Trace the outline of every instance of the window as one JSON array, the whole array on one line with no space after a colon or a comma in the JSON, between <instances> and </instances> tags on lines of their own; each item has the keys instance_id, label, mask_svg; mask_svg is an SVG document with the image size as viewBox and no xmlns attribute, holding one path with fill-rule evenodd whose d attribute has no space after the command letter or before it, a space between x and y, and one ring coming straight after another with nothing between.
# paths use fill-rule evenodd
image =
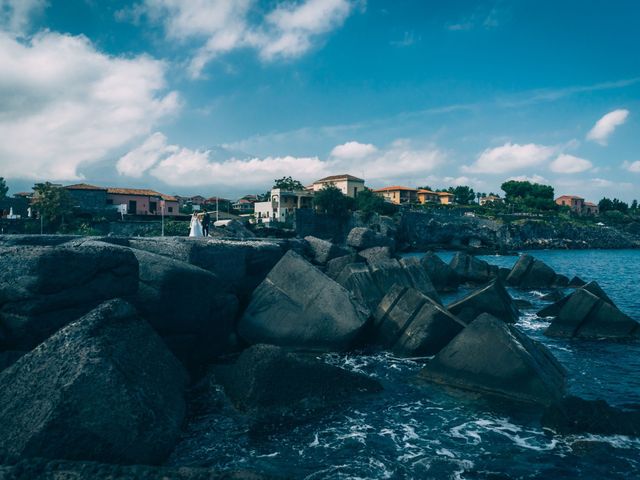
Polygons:
<instances>
[{"instance_id":1,"label":"window","mask_svg":"<svg viewBox=\"0 0 640 480\"><path fill-rule=\"evenodd\" d=\"M150 201L149 204L149 209L152 214L157 212L157 202Z\"/></svg>"},{"instance_id":2,"label":"window","mask_svg":"<svg viewBox=\"0 0 640 480\"><path fill-rule=\"evenodd\" d=\"M168 211L169 213L173 213L173 207L168 207Z\"/></svg>"}]
</instances>

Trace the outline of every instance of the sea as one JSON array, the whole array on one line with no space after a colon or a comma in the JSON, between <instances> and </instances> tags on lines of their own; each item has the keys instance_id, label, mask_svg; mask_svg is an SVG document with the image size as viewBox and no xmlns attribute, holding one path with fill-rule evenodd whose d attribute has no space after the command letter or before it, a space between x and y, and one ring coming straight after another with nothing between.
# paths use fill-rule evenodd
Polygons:
<instances>
[{"instance_id":1,"label":"sea","mask_svg":"<svg viewBox=\"0 0 640 480\"><path fill-rule=\"evenodd\" d=\"M376 378L384 385L384 392L351 398L339 406L300 421L257 430L238 417L216 410L192 417L184 436L169 460L172 465L206 466L222 470L248 469L279 478L320 479L625 479L640 478L640 439L616 435L557 435L541 428L539 410L476 396L417 381L416 376L426 359L401 359L383 351L320 355L326 362ZM531 301L534 307L523 311L515 327L547 346L568 371L568 392L589 399L603 399L615 406L640 405L640 342L622 342L551 339L542 335L549 322L536 316L535 312L547 304L539 299L545 292L511 290L512 297ZM576 275L587 281L596 280L623 312L640 321L640 250L635 250L527 251L569 278ZM484 260L502 267L512 267L518 256L481 256ZM469 292L464 289L443 299L447 303ZM441 251L440 257L448 262L454 253Z\"/></svg>"}]
</instances>

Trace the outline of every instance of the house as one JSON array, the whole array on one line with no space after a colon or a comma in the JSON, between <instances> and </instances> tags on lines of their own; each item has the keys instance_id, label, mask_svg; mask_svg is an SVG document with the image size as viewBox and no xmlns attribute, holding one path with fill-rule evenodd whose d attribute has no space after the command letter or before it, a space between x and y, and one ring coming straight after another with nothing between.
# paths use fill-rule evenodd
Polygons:
<instances>
[{"instance_id":1,"label":"house","mask_svg":"<svg viewBox=\"0 0 640 480\"><path fill-rule=\"evenodd\" d=\"M229 212L231 208L231 203L232 203L229 199L213 196L206 199L202 205L205 208L210 211L220 211Z\"/></svg>"},{"instance_id":2,"label":"house","mask_svg":"<svg viewBox=\"0 0 640 480\"><path fill-rule=\"evenodd\" d=\"M449 192L437 192L438 195L440 200L440 203L444 205L449 205L455 203L455 195Z\"/></svg>"},{"instance_id":3,"label":"house","mask_svg":"<svg viewBox=\"0 0 640 480\"><path fill-rule=\"evenodd\" d=\"M583 210L585 215L593 216L597 216L599 213L599 209L598 205L592 202L585 202L584 205L584 210Z\"/></svg>"},{"instance_id":4,"label":"house","mask_svg":"<svg viewBox=\"0 0 640 480\"><path fill-rule=\"evenodd\" d=\"M206 200L204 196L198 195L189 197L179 196L175 196L179 204L179 208L184 208L182 207L189 206L195 210L199 210L201 206L205 204ZM194 209L193 207L198 207Z\"/></svg>"},{"instance_id":5,"label":"house","mask_svg":"<svg viewBox=\"0 0 640 480\"><path fill-rule=\"evenodd\" d=\"M313 192L305 190L295 191L288 191L275 188L270 191L270 200L265 202L258 202L254 203L255 218L257 223L261 223L280 222L285 223L292 220L296 210L300 208L312 208Z\"/></svg>"},{"instance_id":6,"label":"house","mask_svg":"<svg viewBox=\"0 0 640 480\"><path fill-rule=\"evenodd\" d=\"M364 180L348 174L343 174L341 175L336 175L325 177L314 182L310 188L315 192L319 191L327 185L333 185L339 189L340 189L343 194L350 197L355 198L359 192L363 191L365 182Z\"/></svg>"},{"instance_id":7,"label":"house","mask_svg":"<svg viewBox=\"0 0 640 480\"><path fill-rule=\"evenodd\" d=\"M584 203L584 198L578 196L570 195L565 195L558 197L555 201L555 203L560 206L564 206L569 207L571 211L580 215L583 213L585 204Z\"/></svg>"},{"instance_id":8,"label":"house","mask_svg":"<svg viewBox=\"0 0 640 480\"><path fill-rule=\"evenodd\" d=\"M496 195L488 195L479 198L479 203L482 207L483 206L487 204L503 203L503 199L500 197Z\"/></svg>"},{"instance_id":9,"label":"house","mask_svg":"<svg viewBox=\"0 0 640 480\"><path fill-rule=\"evenodd\" d=\"M257 201L257 195L246 195L238 200L233 205L232 203L232 208L240 212L241 214L246 213L254 213L254 205Z\"/></svg>"},{"instance_id":10,"label":"house","mask_svg":"<svg viewBox=\"0 0 640 480\"><path fill-rule=\"evenodd\" d=\"M29 207L30 203L30 198L23 196L17 196L17 194L12 198L6 197L0 200L0 218L7 218L12 219L29 217L30 209Z\"/></svg>"},{"instance_id":11,"label":"house","mask_svg":"<svg viewBox=\"0 0 640 480\"><path fill-rule=\"evenodd\" d=\"M109 187L106 193L106 202L108 206L115 207L125 205L126 213L133 215L163 215L172 216L179 215L179 204L177 198L173 196L163 194L153 190Z\"/></svg>"},{"instance_id":12,"label":"house","mask_svg":"<svg viewBox=\"0 0 640 480\"><path fill-rule=\"evenodd\" d=\"M419 189L417 192L417 199L420 204L435 203L440 203L440 197L437 192L425 189Z\"/></svg>"},{"instance_id":13,"label":"house","mask_svg":"<svg viewBox=\"0 0 640 480\"><path fill-rule=\"evenodd\" d=\"M412 188L401 186L390 186L374 190L374 192L388 201L397 205L406 204L417 203L418 199L418 190Z\"/></svg>"},{"instance_id":14,"label":"house","mask_svg":"<svg viewBox=\"0 0 640 480\"><path fill-rule=\"evenodd\" d=\"M100 187L84 183L65 186L64 188L68 193L72 203L72 206L76 212L89 213L107 209L107 188Z\"/></svg>"}]
</instances>

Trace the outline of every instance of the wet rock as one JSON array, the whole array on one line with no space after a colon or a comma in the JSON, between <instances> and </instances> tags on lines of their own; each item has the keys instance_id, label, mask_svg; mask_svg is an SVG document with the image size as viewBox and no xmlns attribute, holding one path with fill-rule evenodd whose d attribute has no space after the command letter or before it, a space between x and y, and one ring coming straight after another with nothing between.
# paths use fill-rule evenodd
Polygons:
<instances>
[{"instance_id":1,"label":"wet rock","mask_svg":"<svg viewBox=\"0 0 640 480\"><path fill-rule=\"evenodd\" d=\"M317 265L325 265L329 260L346 255L349 252L329 241L311 236L304 237L306 244L306 252L309 258Z\"/></svg>"},{"instance_id":2,"label":"wet rock","mask_svg":"<svg viewBox=\"0 0 640 480\"><path fill-rule=\"evenodd\" d=\"M390 349L399 356L412 357L427 356L436 354L464 328L464 324L433 300L415 289L395 285L381 301L375 313L375 321L374 328L377 342L384 347Z\"/></svg>"},{"instance_id":3,"label":"wet rock","mask_svg":"<svg viewBox=\"0 0 640 480\"><path fill-rule=\"evenodd\" d=\"M584 286L588 283L576 275L569 282L567 286L570 288L579 288Z\"/></svg>"},{"instance_id":4,"label":"wet rock","mask_svg":"<svg viewBox=\"0 0 640 480\"><path fill-rule=\"evenodd\" d=\"M560 274L557 274L555 279L552 285L552 288L563 288L568 287L570 279L564 275Z\"/></svg>"},{"instance_id":5,"label":"wet rock","mask_svg":"<svg viewBox=\"0 0 640 480\"><path fill-rule=\"evenodd\" d=\"M457 275L450 266L443 261L434 252L428 252L421 258L420 262L425 269L434 286L438 292L451 292L457 290L460 282Z\"/></svg>"},{"instance_id":6,"label":"wet rock","mask_svg":"<svg viewBox=\"0 0 640 480\"><path fill-rule=\"evenodd\" d=\"M0 350L30 350L65 325L83 315L104 301L113 298L134 295L138 287L138 263L131 251L125 248L104 244L78 247L64 246L28 246L8 247L0 249L0 342Z\"/></svg>"},{"instance_id":7,"label":"wet rock","mask_svg":"<svg viewBox=\"0 0 640 480\"><path fill-rule=\"evenodd\" d=\"M132 301L140 313L165 340L177 357L189 366L209 361L231 349L235 318L238 308L238 300L234 294L227 291L228 288L222 280L210 272L187 263L144 251L132 249L139 263L140 282L138 291Z\"/></svg>"},{"instance_id":8,"label":"wet rock","mask_svg":"<svg viewBox=\"0 0 640 480\"><path fill-rule=\"evenodd\" d=\"M565 297L564 292L561 290L554 290L546 294L539 298L543 301L550 302L557 302L563 298Z\"/></svg>"},{"instance_id":9,"label":"wet rock","mask_svg":"<svg viewBox=\"0 0 640 480\"><path fill-rule=\"evenodd\" d=\"M354 227L349 233L346 241L347 245L357 249L358 250L362 250L374 247L388 246L392 247L394 242L392 238L376 232L366 227Z\"/></svg>"},{"instance_id":10,"label":"wet rock","mask_svg":"<svg viewBox=\"0 0 640 480\"><path fill-rule=\"evenodd\" d=\"M215 379L224 387L224 391L238 409L243 411L262 410L278 410L287 413L304 410L314 410L342 402L348 396L360 393L380 392L383 388L377 380L330 365L311 355L290 352L283 348L270 345L254 345L243 352L234 364L227 366L219 366L214 369Z\"/></svg>"},{"instance_id":11,"label":"wet rock","mask_svg":"<svg viewBox=\"0 0 640 480\"><path fill-rule=\"evenodd\" d=\"M420 372L419 376L423 379L448 386L491 395L495 395L523 402L549 405L561 399L564 393L566 373L564 369L544 346L528 338L514 327L488 314L483 314L474 320L428 363Z\"/></svg>"},{"instance_id":12,"label":"wet rock","mask_svg":"<svg viewBox=\"0 0 640 480\"><path fill-rule=\"evenodd\" d=\"M597 338L619 339L632 338L638 335L640 324L623 313L616 307L584 289L579 289L569 296L568 300L562 307L558 315L544 332L546 336L558 337Z\"/></svg>"},{"instance_id":13,"label":"wet rock","mask_svg":"<svg viewBox=\"0 0 640 480\"><path fill-rule=\"evenodd\" d=\"M404 269L408 277L413 288L432 299L437 303L442 304L441 300L431 280L417 257L405 257L400 260L400 263Z\"/></svg>"},{"instance_id":14,"label":"wet rock","mask_svg":"<svg viewBox=\"0 0 640 480\"><path fill-rule=\"evenodd\" d=\"M366 326L370 314L368 310L353 299L346 289L325 275L294 251L288 251L253 293L251 300L238 325L238 333L250 344L265 343L283 346L288 346L324 350L344 350L350 348L359 338Z\"/></svg>"},{"instance_id":15,"label":"wet rock","mask_svg":"<svg viewBox=\"0 0 640 480\"><path fill-rule=\"evenodd\" d=\"M555 271L543 262L529 255L522 255L515 264L507 278L507 284L524 289L547 288L551 288L556 285L557 275Z\"/></svg>"},{"instance_id":16,"label":"wet rock","mask_svg":"<svg viewBox=\"0 0 640 480\"><path fill-rule=\"evenodd\" d=\"M536 314L540 317L553 317L557 316L564 305L568 302L570 298L575 292L562 297L553 304L544 308ZM593 281L575 290L585 290L612 305L615 306L614 302L607 295L597 282Z\"/></svg>"},{"instance_id":17,"label":"wet rock","mask_svg":"<svg viewBox=\"0 0 640 480\"><path fill-rule=\"evenodd\" d=\"M328 261L325 270L325 274L331 278L335 280L346 266L352 263L358 263L357 254L348 254Z\"/></svg>"},{"instance_id":18,"label":"wet rock","mask_svg":"<svg viewBox=\"0 0 640 480\"><path fill-rule=\"evenodd\" d=\"M363 263L354 263L346 266L342 271L336 280L341 285L347 289L355 298L361 304L365 306L372 312L373 312L384 295L375 282L367 265Z\"/></svg>"},{"instance_id":19,"label":"wet rock","mask_svg":"<svg viewBox=\"0 0 640 480\"><path fill-rule=\"evenodd\" d=\"M496 280L492 282L488 285L472 292L466 296L452 303L448 306L448 310L455 316L465 323L469 323L478 316L483 313L488 313L507 323L514 323L518 320L519 314L518 310L509 294L504 287L501 282Z\"/></svg>"},{"instance_id":20,"label":"wet rock","mask_svg":"<svg viewBox=\"0 0 640 480\"><path fill-rule=\"evenodd\" d=\"M65 327L0 374L0 454L19 457L41 457L55 459L90 460L117 463L159 463L171 451L178 436L185 412L183 393L188 378L180 364L149 325L139 318L131 305L117 299L106 302L79 320Z\"/></svg>"},{"instance_id":21,"label":"wet rock","mask_svg":"<svg viewBox=\"0 0 640 480\"><path fill-rule=\"evenodd\" d=\"M91 462L38 459L22 460L14 465L0 466L0 480L131 480L261 480L274 479L274 477L266 476L246 470L228 471L217 471L209 468L187 467L183 466L175 467L136 465L125 466Z\"/></svg>"},{"instance_id":22,"label":"wet rock","mask_svg":"<svg viewBox=\"0 0 640 480\"><path fill-rule=\"evenodd\" d=\"M488 262L481 260L470 254L461 252L455 254L450 263L451 268L457 275L461 281L477 284L480 283L486 283L497 276L498 271L498 267L490 265Z\"/></svg>"},{"instance_id":23,"label":"wet rock","mask_svg":"<svg viewBox=\"0 0 640 480\"><path fill-rule=\"evenodd\" d=\"M574 396L569 396L548 407L543 414L542 421L543 426L561 434L570 434L589 433L599 435L613 435L640 436L640 409L624 410L610 406L605 400L587 400Z\"/></svg>"},{"instance_id":24,"label":"wet rock","mask_svg":"<svg viewBox=\"0 0 640 480\"><path fill-rule=\"evenodd\" d=\"M368 263L374 263L377 261L384 260L392 258L392 253L390 247L372 247L358 252L358 256Z\"/></svg>"}]
</instances>

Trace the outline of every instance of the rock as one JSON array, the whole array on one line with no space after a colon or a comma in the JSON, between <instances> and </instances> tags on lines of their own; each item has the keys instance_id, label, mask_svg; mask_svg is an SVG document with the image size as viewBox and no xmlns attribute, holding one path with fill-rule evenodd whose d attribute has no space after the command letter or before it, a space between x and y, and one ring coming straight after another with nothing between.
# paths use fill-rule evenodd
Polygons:
<instances>
[{"instance_id":1,"label":"rock","mask_svg":"<svg viewBox=\"0 0 640 480\"><path fill-rule=\"evenodd\" d=\"M185 412L183 393L187 380L184 370L150 326L139 318L131 305L117 299L106 302L79 320L68 325L0 374L0 455L78 460L90 460L114 463L160 463L171 450L178 436Z\"/></svg>"},{"instance_id":2,"label":"rock","mask_svg":"<svg viewBox=\"0 0 640 480\"><path fill-rule=\"evenodd\" d=\"M518 401L547 405L551 404L561 399L564 393L566 373L564 369L544 346L528 338L514 327L488 314L483 314L474 320L429 362L420 372L420 377L432 382L485 394L501 396Z\"/></svg>"},{"instance_id":3,"label":"rock","mask_svg":"<svg viewBox=\"0 0 640 480\"><path fill-rule=\"evenodd\" d=\"M208 468L203 468L182 466L178 467L135 465L126 466L89 462L70 461L39 459L29 459L10 466L0 466L0 480L7 480L147 480L261 480L274 479L270 476L268 477L247 470L227 471L218 471Z\"/></svg>"},{"instance_id":4,"label":"rock","mask_svg":"<svg viewBox=\"0 0 640 480\"><path fill-rule=\"evenodd\" d=\"M584 286L588 283L577 276L574 276L569 282L567 286L570 288L579 288Z\"/></svg>"},{"instance_id":5,"label":"rock","mask_svg":"<svg viewBox=\"0 0 640 480\"><path fill-rule=\"evenodd\" d=\"M376 257L367 262L371 272L374 281L381 292L386 292L397 283L404 286L411 286L413 285L407 271L403 267L399 261L393 258Z\"/></svg>"},{"instance_id":6,"label":"rock","mask_svg":"<svg viewBox=\"0 0 640 480\"><path fill-rule=\"evenodd\" d=\"M409 278L411 285L418 291L432 299L437 303L442 304L442 302L431 280L417 257L405 257L400 260L400 263Z\"/></svg>"},{"instance_id":7,"label":"rock","mask_svg":"<svg viewBox=\"0 0 640 480\"><path fill-rule=\"evenodd\" d=\"M252 231L246 228L245 224L240 221L235 219L231 219L225 224L218 227L213 225L213 220L210 230L210 237L230 238L242 240L253 239L257 236Z\"/></svg>"},{"instance_id":8,"label":"rock","mask_svg":"<svg viewBox=\"0 0 640 480\"><path fill-rule=\"evenodd\" d=\"M250 344L262 343L322 350L346 350L356 343L368 323L369 311L354 300L346 289L325 275L294 251L288 251L253 293L251 300L238 325L238 333Z\"/></svg>"},{"instance_id":9,"label":"rock","mask_svg":"<svg viewBox=\"0 0 640 480\"><path fill-rule=\"evenodd\" d=\"M540 317L554 317L559 314L563 306L567 303L574 292L570 293L572 294L563 297L556 301L555 303L544 308L536 314ZM582 287L577 288L580 289L585 290L612 305L615 306L613 302L599 285L596 281L592 281Z\"/></svg>"},{"instance_id":10,"label":"rock","mask_svg":"<svg viewBox=\"0 0 640 480\"><path fill-rule=\"evenodd\" d=\"M76 247L68 246L25 246L0 248L0 270L2 274L0 281L0 350L30 350L71 321L83 315L104 301L113 298L134 295L138 287L138 263L132 252L125 248L105 244Z\"/></svg>"},{"instance_id":11,"label":"rock","mask_svg":"<svg viewBox=\"0 0 640 480\"><path fill-rule=\"evenodd\" d=\"M548 407L543 414L542 419L543 426L563 435L572 434L589 433L599 435L615 435L640 436L640 410L624 410L610 406L605 400L587 400L574 396L567 396L560 401Z\"/></svg>"},{"instance_id":12,"label":"rock","mask_svg":"<svg viewBox=\"0 0 640 480\"><path fill-rule=\"evenodd\" d=\"M228 292L225 284L215 275L208 271L183 262L140 250L132 249L140 265L140 285L137 293L132 301L140 313L167 342L174 354L188 366L212 360L215 357L228 352L232 345L231 336L234 332L234 322L238 307L238 300L234 294Z\"/></svg>"},{"instance_id":13,"label":"rock","mask_svg":"<svg viewBox=\"0 0 640 480\"><path fill-rule=\"evenodd\" d=\"M390 259L392 258L392 253L390 247L372 247L358 252L358 256L367 262L375 263L376 261Z\"/></svg>"},{"instance_id":14,"label":"rock","mask_svg":"<svg viewBox=\"0 0 640 480\"><path fill-rule=\"evenodd\" d=\"M364 250L372 247L387 246L393 247L393 239L382 234L365 227L354 227L349 233L346 241L347 245L357 249L358 250Z\"/></svg>"},{"instance_id":15,"label":"rock","mask_svg":"<svg viewBox=\"0 0 640 480\"><path fill-rule=\"evenodd\" d=\"M243 352L234 364L229 366L219 366L214 369L215 379L224 387L224 391L238 409L245 411L275 409L289 413L293 410L315 410L339 403L350 395L361 393L379 392L383 389L379 382L362 374L354 373L326 363L313 356L288 352L285 348L269 345L254 345Z\"/></svg>"},{"instance_id":16,"label":"rock","mask_svg":"<svg viewBox=\"0 0 640 480\"><path fill-rule=\"evenodd\" d=\"M356 254L349 254L339 257L335 258L327 262L325 270L325 274L334 280L338 278L343 269L348 265L352 263L357 263L358 259Z\"/></svg>"},{"instance_id":17,"label":"rock","mask_svg":"<svg viewBox=\"0 0 640 480\"><path fill-rule=\"evenodd\" d=\"M570 279L564 275L560 274L557 274L555 279L552 285L553 288L563 288L568 287Z\"/></svg>"},{"instance_id":18,"label":"rock","mask_svg":"<svg viewBox=\"0 0 640 480\"><path fill-rule=\"evenodd\" d=\"M460 282L457 275L450 266L443 261L434 252L427 252L420 261L422 265L425 269L434 286L438 292L451 292L457 290Z\"/></svg>"},{"instance_id":19,"label":"rock","mask_svg":"<svg viewBox=\"0 0 640 480\"><path fill-rule=\"evenodd\" d=\"M354 263L346 266L342 271L336 280L341 285L347 289L355 298L361 304L367 307L370 311L374 311L384 295L375 282L367 265L363 263Z\"/></svg>"},{"instance_id":20,"label":"rock","mask_svg":"<svg viewBox=\"0 0 640 480\"><path fill-rule=\"evenodd\" d=\"M557 337L598 338L619 339L632 338L638 335L640 324L623 313L616 307L584 289L577 289L562 307L558 315L544 332L546 336Z\"/></svg>"},{"instance_id":21,"label":"rock","mask_svg":"<svg viewBox=\"0 0 640 480\"><path fill-rule=\"evenodd\" d=\"M28 352L23 351L9 350L8 351L0 352L0 372L14 364L20 358Z\"/></svg>"},{"instance_id":22,"label":"rock","mask_svg":"<svg viewBox=\"0 0 640 480\"><path fill-rule=\"evenodd\" d=\"M504 283L506 283L506 279L507 279L511 271L510 269L503 267L499 267L498 269L497 278L501 280Z\"/></svg>"},{"instance_id":23,"label":"rock","mask_svg":"<svg viewBox=\"0 0 640 480\"><path fill-rule=\"evenodd\" d=\"M448 309L451 313L462 321L467 324L481 314L486 313L490 314L507 323L515 323L519 317L519 312L511 297L504 287L501 282L496 280L484 287L473 292L449 305Z\"/></svg>"},{"instance_id":24,"label":"rock","mask_svg":"<svg viewBox=\"0 0 640 480\"><path fill-rule=\"evenodd\" d=\"M311 236L304 237L306 244L306 251L310 259L317 265L325 265L329 260L346 255L348 252L344 249L332 243L332 242Z\"/></svg>"},{"instance_id":25,"label":"rock","mask_svg":"<svg viewBox=\"0 0 640 480\"><path fill-rule=\"evenodd\" d=\"M374 327L377 342L386 348L390 348L398 356L413 357L434 355L439 351L464 328L464 324L433 300L415 289L396 285L387 293L376 310Z\"/></svg>"},{"instance_id":26,"label":"rock","mask_svg":"<svg viewBox=\"0 0 640 480\"><path fill-rule=\"evenodd\" d=\"M563 291L561 290L554 290L540 297L540 300L550 302L556 302L560 300L565 296Z\"/></svg>"},{"instance_id":27,"label":"rock","mask_svg":"<svg viewBox=\"0 0 640 480\"><path fill-rule=\"evenodd\" d=\"M454 255L449 265L452 269L462 281L476 284L480 283L483 284L488 282L497 276L498 267L492 266L487 262L479 259L474 256L467 253L459 252Z\"/></svg>"},{"instance_id":28,"label":"rock","mask_svg":"<svg viewBox=\"0 0 640 480\"><path fill-rule=\"evenodd\" d=\"M557 277L556 272L543 262L529 255L522 255L515 264L507 278L507 284L524 289L547 288L552 288L555 284Z\"/></svg>"}]
</instances>

